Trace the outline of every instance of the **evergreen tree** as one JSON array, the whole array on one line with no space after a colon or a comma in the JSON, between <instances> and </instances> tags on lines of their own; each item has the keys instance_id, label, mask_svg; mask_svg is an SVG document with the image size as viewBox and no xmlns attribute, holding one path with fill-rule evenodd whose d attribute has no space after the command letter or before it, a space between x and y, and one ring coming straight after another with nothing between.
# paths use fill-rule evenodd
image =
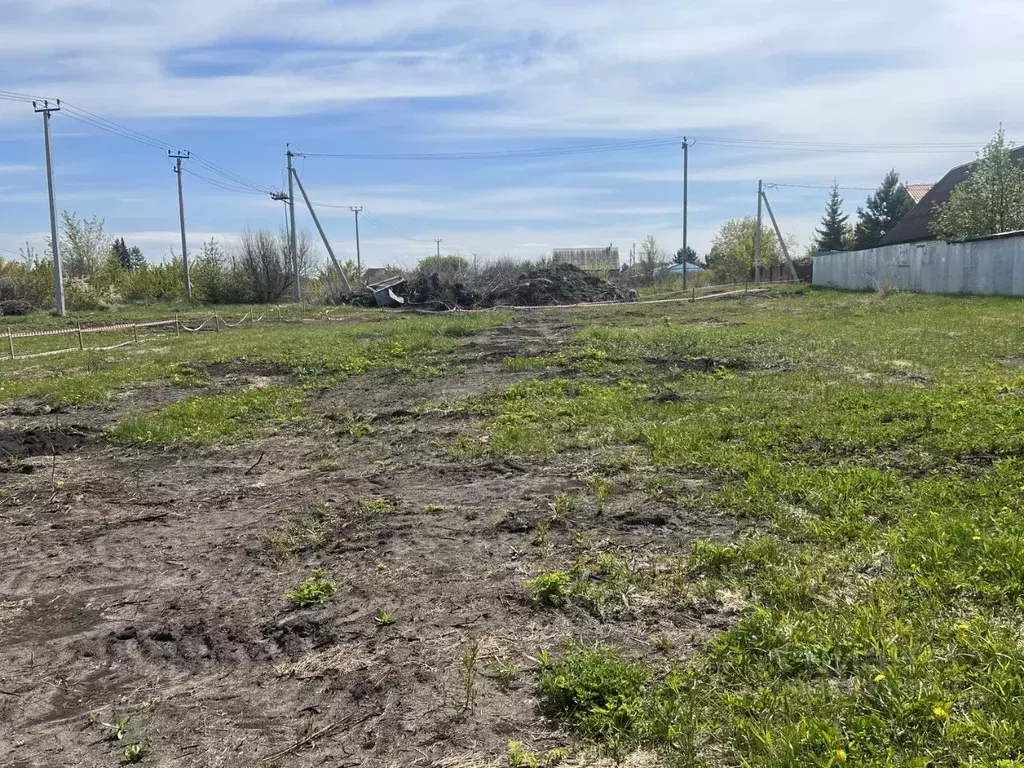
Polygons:
<instances>
[{"instance_id":1,"label":"evergreen tree","mask_svg":"<svg viewBox=\"0 0 1024 768\"><path fill-rule=\"evenodd\" d=\"M816 230L817 240L817 246L820 251L842 251L846 244L846 229L849 215L842 212L843 200L839 193L838 183L834 182L826 208L826 212L821 221L821 228Z\"/></svg>"},{"instance_id":2,"label":"evergreen tree","mask_svg":"<svg viewBox=\"0 0 1024 768\"><path fill-rule=\"evenodd\" d=\"M123 238L115 238L111 247L111 253L116 259L121 268L127 271L131 271L131 254Z\"/></svg>"},{"instance_id":3,"label":"evergreen tree","mask_svg":"<svg viewBox=\"0 0 1024 768\"><path fill-rule=\"evenodd\" d=\"M673 264L680 265L687 263L696 265L699 264L696 252L691 246L686 246L685 253L683 248L678 249L673 259Z\"/></svg>"},{"instance_id":4,"label":"evergreen tree","mask_svg":"<svg viewBox=\"0 0 1024 768\"><path fill-rule=\"evenodd\" d=\"M932 223L934 233L947 240L957 240L1015 230L1024 229L1024 166L1013 161L1010 148L1006 146L1004 133L1001 127L978 159L971 167L965 180L954 188L947 202L938 208Z\"/></svg>"},{"instance_id":5,"label":"evergreen tree","mask_svg":"<svg viewBox=\"0 0 1024 768\"><path fill-rule=\"evenodd\" d=\"M128 248L123 238L116 238L111 245L111 255L115 258L122 269L126 271L134 271L145 267L146 263L145 258L140 249L136 246Z\"/></svg>"},{"instance_id":6,"label":"evergreen tree","mask_svg":"<svg viewBox=\"0 0 1024 768\"><path fill-rule=\"evenodd\" d=\"M857 209L858 219L854 232L854 248L859 249L868 249L878 247L884 236L909 213L915 204L905 186L901 184L899 174L894 170L890 170L877 190L867 198L865 207Z\"/></svg>"},{"instance_id":7,"label":"evergreen tree","mask_svg":"<svg viewBox=\"0 0 1024 768\"><path fill-rule=\"evenodd\" d=\"M131 265L130 269L133 271L143 269L147 266L147 263L144 255L138 246L132 246L129 250L129 262Z\"/></svg>"}]
</instances>

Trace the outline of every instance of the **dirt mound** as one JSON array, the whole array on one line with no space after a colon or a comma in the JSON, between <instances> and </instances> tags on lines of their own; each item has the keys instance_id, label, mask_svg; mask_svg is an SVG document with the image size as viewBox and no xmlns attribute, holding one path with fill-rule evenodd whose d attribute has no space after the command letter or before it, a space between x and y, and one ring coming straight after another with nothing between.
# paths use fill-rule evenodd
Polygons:
<instances>
[{"instance_id":1,"label":"dirt mound","mask_svg":"<svg viewBox=\"0 0 1024 768\"><path fill-rule=\"evenodd\" d=\"M16 431L10 430L0 430L0 459L21 459L42 456L59 455L73 451L85 444L90 438L89 432L77 427L68 426L57 429L37 428Z\"/></svg>"},{"instance_id":2,"label":"dirt mound","mask_svg":"<svg viewBox=\"0 0 1024 768\"><path fill-rule=\"evenodd\" d=\"M627 301L636 299L635 292L620 287L608 280L582 270L570 264L548 264L529 268L510 281L491 287L476 287L470 278L458 274L451 276L434 274L418 276L409 283L406 297L409 303L436 309L455 308L474 308L502 306L541 306L608 301Z\"/></svg>"}]
</instances>

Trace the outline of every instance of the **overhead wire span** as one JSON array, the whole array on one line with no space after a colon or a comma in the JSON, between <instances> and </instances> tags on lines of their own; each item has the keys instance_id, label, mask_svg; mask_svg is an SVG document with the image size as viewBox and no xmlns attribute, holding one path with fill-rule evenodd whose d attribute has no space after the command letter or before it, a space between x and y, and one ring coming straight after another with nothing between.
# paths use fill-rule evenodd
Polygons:
<instances>
[{"instance_id":1,"label":"overhead wire span","mask_svg":"<svg viewBox=\"0 0 1024 768\"><path fill-rule=\"evenodd\" d=\"M533 148L455 152L413 153L320 153L308 152L302 153L307 157L361 160L466 160L489 159L525 159L580 154L600 153L672 145L677 143L676 138L659 138L609 143L560 147Z\"/></svg>"},{"instance_id":2,"label":"overhead wire span","mask_svg":"<svg viewBox=\"0 0 1024 768\"><path fill-rule=\"evenodd\" d=\"M770 182L765 181L764 188L788 188L818 190L829 190L833 189L833 185L819 185L793 184ZM848 186L838 185L838 189L842 191L865 191L872 192L877 191L873 188L853 187Z\"/></svg>"},{"instance_id":3,"label":"overhead wire span","mask_svg":"<svg viewBox=\"0 0 1024 768\"><path fill-rule=\"evenodd\" d=\"M264 192L245 187L230 184L216 179L212 179L183 166L182 171L211 185L220 188L224 190L241 194L246 194L264 196Z\"/></svg>"}]
</instances>

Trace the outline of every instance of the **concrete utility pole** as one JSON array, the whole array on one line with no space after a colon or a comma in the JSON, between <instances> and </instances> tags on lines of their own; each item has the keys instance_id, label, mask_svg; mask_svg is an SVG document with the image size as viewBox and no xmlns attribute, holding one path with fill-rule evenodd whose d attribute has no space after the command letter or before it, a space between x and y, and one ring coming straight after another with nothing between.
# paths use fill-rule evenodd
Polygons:
<instances>
[{"instance_id":1,"label":"concrete utility pole","mask_svg":"<svg viewBox=\"0 0 1024 768\"><path fill-rule=\"evenodd\" d=\"M286 145L286 157L288 177L288 196L289 226L289 241L294 277L293 299L297 303L301 303L301 278L298 259L294 202L294 187L293 178L294 174L292 160L294 156L290 149L290 145Z\"/></svg>"},{"instance_id":2,"label":"concrete utility pole","mask_svg":"<svg viewBox=\"0 0 1024 768\"><path fill-rule=\"evenodd\" d=\"M362 206L350 206L349 210L355 213L355 233L356 245L357 267L357 280L359 284L362 284L361 256L359 230L359 212L363 210Z\"/></svg>"},{"instance_id":3,"label":"concrete utility pole","mask_svg":"<svg viewBox=\"0 0 1024 768\"><path fill-rule=\"evenodd\" d=\"M182 170L182 160L190 157L189 151L168 152L168 157L176 160L174 171L177 176L177 184L179 208L179 216L183 272L183 281L188 299L192 297L192 288L190 278L189 260L187 251L185 219L183 203Z\"/></svg>"},{"instance_id":4,"label":"concrete utility pole","mask_svg":"<svg viewBox=\"0 0 1024 768\"><path fill-rule=\"evenodd\" d=\"M763 180L758 181L757 213L755 237L755 283L760 285L761 247L762 211L763 189Z\"/></svg>"},{"instance_id":5,"label":"concrete utility pole","mask_svg":"<svg viewBox=\"0 0 1024 768\"><path fill-rule=\"evenodd\" d=\"M340 279L345 286L346 291L351 292L351 286L341 267L336 258L329 241L320 223L312 204L296 171L293 168L290 175L298 185L307 207L331 260Z\"/></svg>"},{"instance_id":6,"label":"concrete utility pole","mask_svg":"<svg viewBox=\"0 0 1024 768\"><path fill-rule=\"evenodd\" d=\"M435 241L437 249L436 253L437 263L437 267L440 271L441 264L440 245L443 239L437 238Z\"/></svg>"},{"instance_id":7,"label":"concrete utility pole","mask_svg":"<svg viewBox=\"0 0 1024 768\"><path fill-rule=\"evenodd\" d=\"M51 247L54 266L54 285L56 312L62 317L66 312L62 281L62 267L59 252L59 248L51 150L50 131L50 114L55 111L60 111L60 103L58 99L55 106L50 106L47 100L40 102L33 101L34 112L43 114L44 140L50 215L51 241Z\"/></svg>"},{"instance_id":8,"label":"concrete utility pole","mask_svg":"<svg viewBox=\"0 0 1024 768\"><path fill-rule=\"evenodd\" d=\"M683 277L682 286L684 292L687 287L687 237L688 223L687 219L688 215L688 155L689 143L685 135L682 143L683 155L683 196L682 219L683 264Z\"/></svg>"},{"instance_id":9,"label":"concrete utility pole","mask_svg":"<svg viewBox=\"0 0 1024 768\"><path fill-rule=\"evenodd\" d=\"M791 277L794 282L798 281L798 277L780 228L778 224L766 195L762 192L761 196L767 209L780 244L781 249L788 265Z\"/></svg>"}]
</instances>

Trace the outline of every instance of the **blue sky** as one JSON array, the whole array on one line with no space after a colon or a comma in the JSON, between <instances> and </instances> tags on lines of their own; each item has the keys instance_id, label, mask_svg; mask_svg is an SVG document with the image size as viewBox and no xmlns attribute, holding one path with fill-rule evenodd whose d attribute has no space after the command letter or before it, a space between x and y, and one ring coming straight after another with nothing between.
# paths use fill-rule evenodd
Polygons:
<instances>
[{"instance_id":1,"label":"blue sky","mask_svg":"<svg viewBox=\"0 0 1024 768\"><path fill-rule=\"evenodd\" d=\"M435 236L462 254L540 256L557 247L615 244L624 250L650 232L670 251L681 244L681 151L672 140L697 135L690 157L690 243L703 255L723 220L754 213L757 178L798 185L842 184L851 214L891 166L910 182L934 181L953 165L970 160L1002 121L1010 138L1024 137L1024 83L1019 62L1024 6L1019 0L864 0L853 2L810 0L650 0L628 3L605 0L400 0L349 2L322 0L1 0L0 89L60 99L198 155L264 188L282 187L285 143L299 152L352 154L468 152L665 139L665 144L618 152L462 161L299 158L296 163L339 255L354 255L352 215L344 206L361 204L364 263L409 263L432 251ZM108 230L160 260L178 245L175 180L164 151L97 130L63 113L52 118L58 207L104 218ZM0 100L0 257L27 241L40 246L48 225L40 120L26 103ZM264 194L229 191L185 175L190 248L213 236L227 246L245 228L280 227L284 209ZM809 242L827 192L786 186L770 193L783 230ZM722 145L713 138L810 143L815 147ZM192 160L188 169L215 180L226 180ZM886 145L875 151L850 151L850 144ZM313 228L300 210L300 227Z\"/></svg>"}]
</instances>

